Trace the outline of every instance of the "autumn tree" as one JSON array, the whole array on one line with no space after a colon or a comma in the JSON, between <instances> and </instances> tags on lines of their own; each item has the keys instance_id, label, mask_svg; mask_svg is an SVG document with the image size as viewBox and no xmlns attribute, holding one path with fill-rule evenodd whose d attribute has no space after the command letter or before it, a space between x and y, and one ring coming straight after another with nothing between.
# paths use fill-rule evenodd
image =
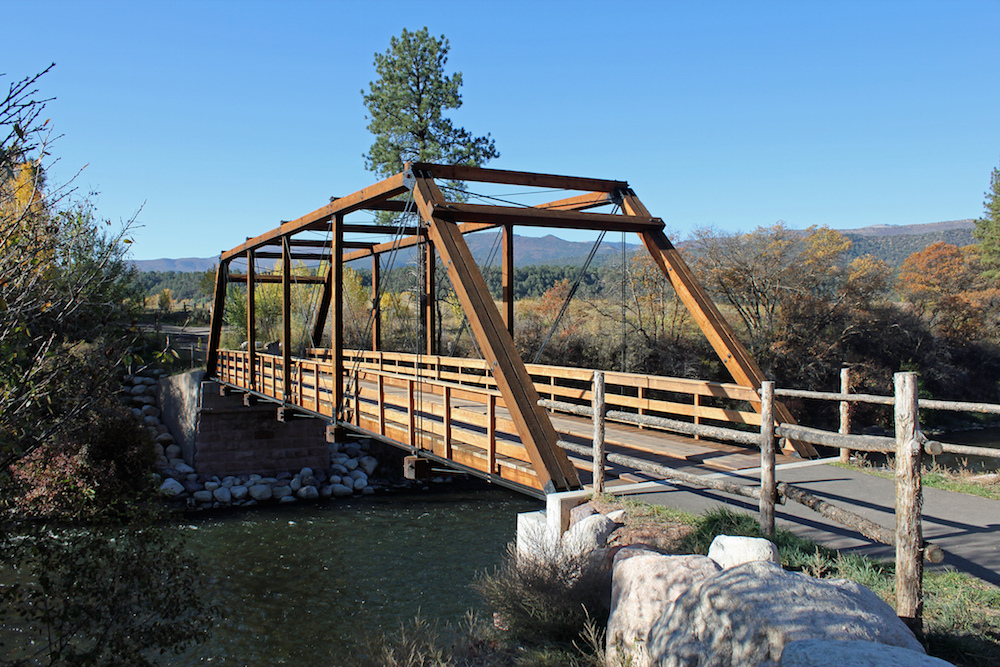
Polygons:
<instances>
[{"instance_id":1,"label":"autumn tree","mask_svg":"<svg viewBox=\"0 0 1000 667\"><path fill-rule=\"evenodd\" d=\"M692 243L694 268L707 288L736 316L749 350L769 374L799 386L807 385L822 386L851 355L849 351L855 337L867 330L862 326L887 290L890 271L883 261L867 256L846 262L851 243L843 234L825 227L812 227L803 231L790 230L780 222L770 227L761 227L747 234L722 234L709 229L697 230Z\"/></svg>"},{"instance_id":2,"label":"autumn tree","mask_svg":"<svg viewBox=\"0 0 1000 667\"><path fill-rule=\"evenodd\" d=\"M936 332L946 336L973 339L981 337L994 329L991 325L999 290L981 273L980 246L971 245L960 248L952 244L937 242L918 252L912 254L905 260L900 269L897 288L901 296L913 306Z\"/></svg>"},{"instance_id":3,"label":"autumn tree","mask_svg":"<svg viewBox=\"0 0 1000 667\"><path fill-rule=\"evenodd\" d=\"M989 280L1000 281L1000 169L994 168L992 172L990 189L985 193L984 210L984 215L976 221L974 236L979 242L981 253L981 261L985 275Z\"/></svg>"},{"instance_id":4,"label":"autumn tree","mask_svg":"<svg viewBox=\"0 0 1000 667\"><path fill-rule=\"evenodd\" d=\"M374 63L379 79L370 83L368 92L362 91L369 121L368 129L376 138L365 157L366 169L385 177L401 172L407 161L439 162L477 166L500 156L490 135L475 136L461 127L455 127L444 111L461 108L462 100L459 90L462 84L462 72L446 75L445 67L450 46L445 36L434 38L426 27L414 33L404 28L399 37L392 37L387 52L374 54Z\"/></svg>"}]
</instances>

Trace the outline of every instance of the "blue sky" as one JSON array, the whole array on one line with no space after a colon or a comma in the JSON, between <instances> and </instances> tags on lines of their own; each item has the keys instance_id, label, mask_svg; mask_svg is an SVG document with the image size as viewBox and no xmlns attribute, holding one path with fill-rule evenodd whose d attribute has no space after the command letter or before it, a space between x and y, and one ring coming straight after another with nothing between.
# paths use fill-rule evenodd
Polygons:
<instances>
[{"instance_id":1,"label":"blue sky","mask_svg":"<svg viewBox=\"0 0 1000 667\"><path fill-rule=\"evenodd\" d=\"M40 82L42 96L55 97L45 111L59 134L51 180L64 181L85 166L74 182L81 193L95 191L98 214L117 223L139 212L134 258L207 257L377 180L365 170L362 156L371 142L360 91L374 78L373 56L405 27L446 35L451 43L449 71L462 71L464 105L452 118L474 134L491 133L501 154L491 167L626 180L677 239L704 225L735 232L784 220L792 227L923 223L979 217L991 170L1000 163L1000 1L987 2L518 2L304 2L69 2L0 0L5 26L0 55L2 85L57 63ZM580 241L594 234L560 234Z\"/></svg>"}]
</instances>

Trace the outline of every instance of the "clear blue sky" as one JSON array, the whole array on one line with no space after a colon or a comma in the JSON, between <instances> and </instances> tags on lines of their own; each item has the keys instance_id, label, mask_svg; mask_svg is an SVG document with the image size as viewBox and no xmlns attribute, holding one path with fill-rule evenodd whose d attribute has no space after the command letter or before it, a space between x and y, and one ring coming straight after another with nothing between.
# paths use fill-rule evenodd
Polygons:
<instances>
[{"instance_id":1,"label":"clear blue sky","mask_svg":"<svg viewBox=\"0 0 1000 667\"><path fill-rule=\"evenodd\" d=\"M129 218L141 205L134 258L207 257L377 180L364 169L362 156L371 142L360 91L374 78L373 56L405 27L446 35L451 43L449 70L464 73L463 107L452 117L474 134L491 133L502 156L491 167L627 180L677 239L704 225L737 231L784 220L792 227L922 223L979 217L991 170L1000 163L1000 2L588 2L433 2L212 2L69 2L0 0L4 27L0 48L2 84L57 64L40 83L42 95L54 97L46 112L59 134L52 180L64 180L87 164L75 182L82 192L95 190L98 214L115 222Z\"/></svg>"}]
</instances>

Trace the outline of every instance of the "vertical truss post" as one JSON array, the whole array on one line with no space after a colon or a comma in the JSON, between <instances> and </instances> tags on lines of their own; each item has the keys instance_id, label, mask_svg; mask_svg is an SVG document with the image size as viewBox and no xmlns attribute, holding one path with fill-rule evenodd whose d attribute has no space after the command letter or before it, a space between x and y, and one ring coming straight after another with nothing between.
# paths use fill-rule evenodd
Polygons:
<instances>
[{"instance_id":1,"label":"vertical truss post","mask_svg":"<svg viewBox=\"0 0 1000 667\"><path fill-rule=\"evenodd\" d=\"M255 252L251 248L247 253L248 266L247 271L247 329L248 363L250 371L248 386L249 390L256 390L256 376L255 372L256 362L256 332L255 299L256 279Z\"/></svg>"},{"instance_id":2,"label":"vertical truss post","mask_svg":"<svg viewBox=\"0 0 1000 667\"><path fill-rule=\"evenodd\" d=\"M343 313L343 221L345 217L341 214L337 214L332 222L331 239L331 307L332 311L331 336L331 347L333 366L333 379L332 394L334 423L343 416L339 411L343 408L344 388L344 380L343 333L344 326ZM338 438L340 429L336 429Z\"/></svg>"},{"instance_id":3,"label":"vertical truss post","mask_svg":"<svg viewBox=\"0 0 1000 667\"><path fill-rule=\"evenodd\" d=\"M529 375L470 251L455 223L434 216L433 208L445 201L431 178L418 176L416 180L415 199L423 219L429 226L430 236L441 256L457 295L469 320L471 330L494 378L532 464L541 486L547 493L581 488L577 472L563 450L558 447L556 433L546 412L538 406L539 398Z\"/></svg>"},{"instance_id":4,"label":"vertical truss post","mask_svg":"<svg viewBox=\"0 0 1000 667\"><path fill-rule=\"evenodd\" d=\"M291 400L291 347L292 343L291 336L291 260L290 239L289 235L282 235L282 333L281 337L282 359L282 401L287 402Z\"/></svg>"},{"instance_id":5,"label":"vertical truss post","mask_svg":"<svg viewBox=\"0 0 1000 667\"><path fill-rule=\"evenodd\" d=\"M380 291L381 271L381 266L380 255L377 253L372 253L372 286L371 290L372 306L372 320L371 341L372 351L378 351L381 347L381 307L379 295Z\"/></svg>"},{"instance_id":6,"label":"vertical truss post","mask_svg":"<svg viewBox=\"0 0 1000 667\"><path fill-rule=\"evenodd\" d=\"M224 318L225 300L228 284L228 272L229 262L220 260L217 270L213 300L208 350L206 357L206 375L211 378L218 378L217 370L218 352L221 334L221 330Z\"/></svg>"},{"instance_id":7,"label":"vertical truss post","mask_svg":"<svg viewBox=\"0 0 1000 667\"><path fill-rule=\"evenodd\" d=\"M691 270L671 243L662 230L640 232L640 237L656 263L671 283L675 291L688 310L737 384L758 390L766 378L752 357L739 340ZM623 208L628 215L652 217L631 189L623 191ZM795 424L794 418L785 406L779 402L774 405L775 416L779 422ZM793 442L794 449L803 457L814 457L818 454L809 443ZM755 409L760 409L760 402L754 402Z\"/></svg>"},{"instance_id":8,"label":"vertical truss post","mask_svg":"<svg viewBox=\"0 0 1000 667\"><path fill-rule=\"evenodd\" d=\"M424 293L422 299L422 317L424 328L426 354L434 356L437 352L436 321L436 255L433 242L429 239L425 243L425 280L423 288Z\"/></svg>"},{"instance_id":9,"label":"vertical truss post","mask_svg":"<svg viewBox=\"0 0 1000 667\"><path fill-rule=\"evenodd\" d=\"M514 278L513 225L507 224L502 227L502 264L501 277L502 287L503 317L508 331L512 337L514 333Z\"/></svg>"}]
</instances>

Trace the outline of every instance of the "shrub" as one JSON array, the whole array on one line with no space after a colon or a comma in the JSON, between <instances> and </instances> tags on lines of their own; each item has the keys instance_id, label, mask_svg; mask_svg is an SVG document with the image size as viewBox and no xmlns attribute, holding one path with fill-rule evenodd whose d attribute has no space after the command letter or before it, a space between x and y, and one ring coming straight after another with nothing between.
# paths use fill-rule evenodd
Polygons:
<instances>
[{"instance_id":1,"label":"shrub","mask_svg":"<svg viewBox=\"0 0 1000 667\"><path fill-rule=\"evenodd\" d=\"M473 586L513 640L534 644L546 642L567 645L580 641L588 622L605 625L610 609L610 571L604 559L588 554L565 553L558 548L534 557L520 556L512 545L501 564L494 571L479 576Z\"/></svg>"},{"instance_id":2,"label":"shrub","mask_svg":"<svg viewBox=\"0 0 1000 667\"><path fill-rule=\"evenodd\" d=\"M48 444L37 448L12 467L13 477L21 488L15 499L15 506L27 515L65 518L93 518L140 498L150 487L155 455L152 436L126 408L105 403L88 414L75 432L54 437Z\"/></svg>"}]
</instances>

